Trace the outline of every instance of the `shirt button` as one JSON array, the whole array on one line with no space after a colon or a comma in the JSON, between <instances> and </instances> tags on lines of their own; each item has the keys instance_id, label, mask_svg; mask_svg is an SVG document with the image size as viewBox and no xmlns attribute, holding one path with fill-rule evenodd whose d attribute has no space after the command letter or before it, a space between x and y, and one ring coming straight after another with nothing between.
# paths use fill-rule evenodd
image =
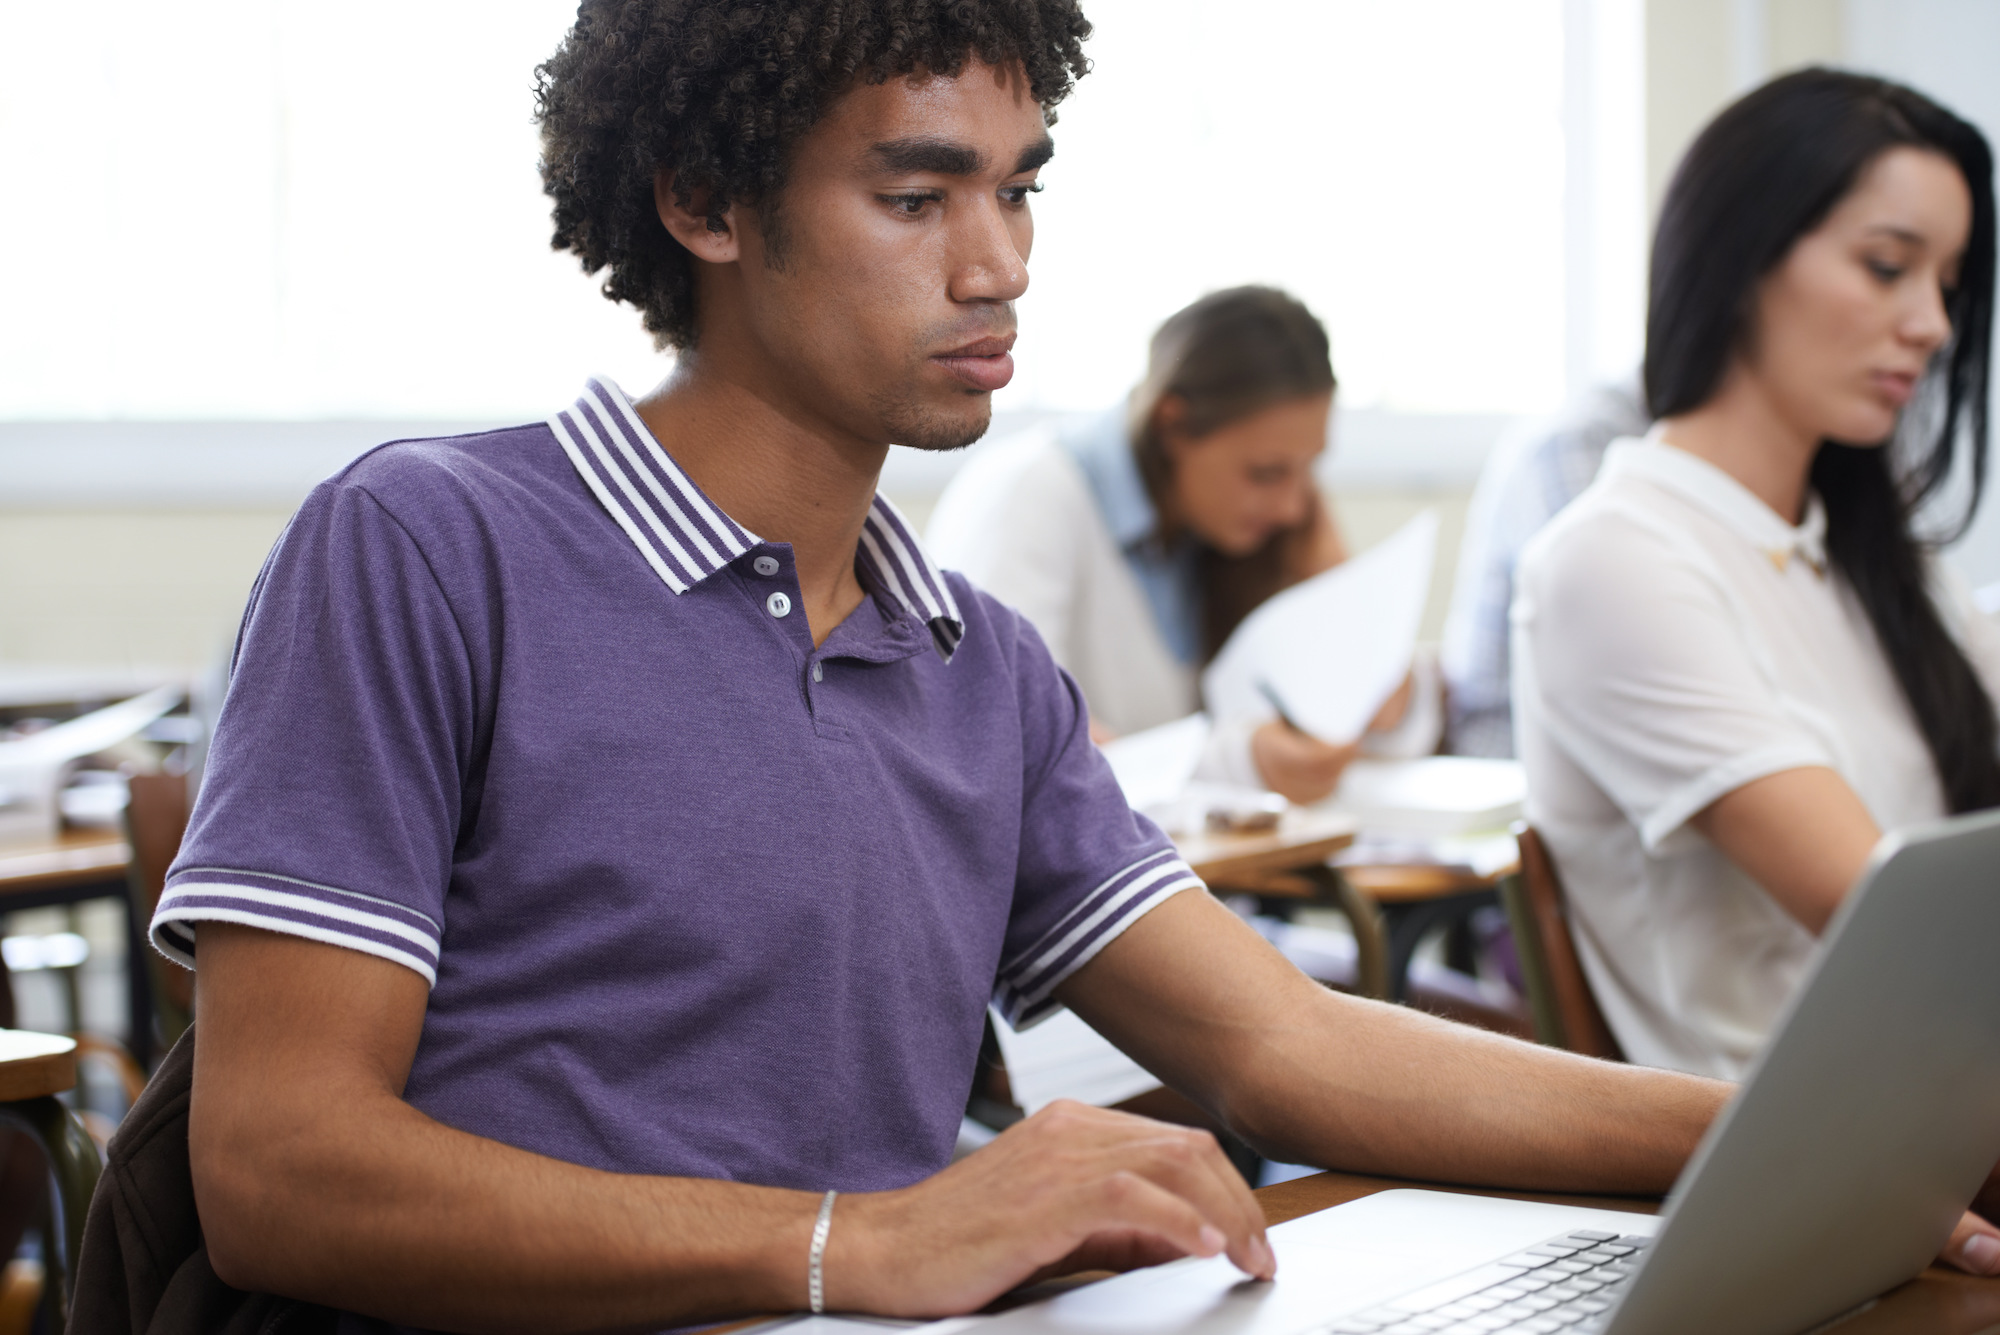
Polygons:
<instances>
[{"instance_id":1,"label":"shirt button","mask_svg":"<svg viewBox=\"0 0 2000 1335\"><path fill-rule=\"evenodd\" d=\"M823 664L815 662L813 666L811 675L814 682L819 684L823 679Z\"/></svg>"},{"instance_id":2,"label":"shirt button","mask_svg":"<svg viewBox=\"0 0 2000 1335\"><path fill-rule=\"evenodd\" d=\"M779 562L774 558L768 555L760 555L753 560L753 568L759 576L768 577L775 575L779 569Z\"/></svg>"},{"instance_id":3,"label":"shirt button","mask_svg":"<svg viewBox=\"0 0 2000 1335\"><path fill-rule=\"evenodd\" d=\"M773 592L766 600L767 611L775 618L784 618L789 614L792 604L788 596L782 592Z\"/></svg>"}]
</instances>

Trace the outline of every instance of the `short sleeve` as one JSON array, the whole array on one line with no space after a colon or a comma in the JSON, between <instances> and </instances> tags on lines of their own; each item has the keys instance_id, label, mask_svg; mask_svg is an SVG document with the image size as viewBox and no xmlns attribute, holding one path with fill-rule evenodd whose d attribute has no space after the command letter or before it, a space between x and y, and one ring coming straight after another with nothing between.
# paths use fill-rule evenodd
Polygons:
<instances>
[{"instance_id":1,"label":"short sleeve","mask_svg":"<svg viewBox=\"0 0 2000 1335\"><path fill-rule=\"evenodd\" d=\"M1742 611L1714 571L1643 515L1604 509L1580 523L1559 524L1527 550L1513 612L1517 665L1517 716L1532 714L1552 739L1622 811L1651 851L1714 801L1749 782L1783 770L1835 764L1825 745L1806 723L1787 711L1772 672L1760 661Z\"/></svg>"},{"instance_id":2,"label":"short sleeve","mask_svg":"<svg viewBox=\"0 0 2000 1335\"><path fill-rule=\"evenodd\" d=\"M1053 991L1140 917L1178 892L1203 886L1160 828L1128 806L1107 762L1088 734L1088 719L1079 687L1054 663L1032 626L1017 616L1017 684L1022 710L1024 773L1021 846L1012 910L994 996L996 1008L1019 1031L1058 1011Z\"/></svg>"},{"instance_id":3,"label":"short sleeve","mask_svg":"<svg viewBox=\"0 0 2000 1335\"><path fill-rule=\"evenodd\" d=\"M459 624L426 557L406 529L363 488L336 480L314 492L281 537L253 591L199 799L152 924L152 940L166 956L193 968L198 923L224 920L343 946L403 964L435 984L443 911L474 728L470 662Z\"/></svg>"}]
</instances>

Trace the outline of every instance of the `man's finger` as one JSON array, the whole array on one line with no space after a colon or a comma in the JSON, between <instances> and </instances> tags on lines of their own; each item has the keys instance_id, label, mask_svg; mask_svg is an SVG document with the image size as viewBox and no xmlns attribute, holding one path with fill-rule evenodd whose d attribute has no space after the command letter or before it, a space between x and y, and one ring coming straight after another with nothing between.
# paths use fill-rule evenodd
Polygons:
<instances>
[{"instance_id":1,"label":"man's finger","mask_svg":"<svg viewBox=\"0 0 2000 1335\"><path fill-rule=\"evenodd\" d=\"M1262 1213L1248 1187L1210 1134L1195 1130L1161 1128L1162 1134L1149 1137L1141 1147L1143 1172L1154 1181L1187 1200L1226 1237L1229 1258L1247 1274L1267 1280L1275 1274L1274 1261L1268 1245Z\"/></svg>"},{"instance_id":2,"label":"man's finger","mask_svg":"<svg viewBox=\"0 0 2000 1335\"><path fill-rule=\"evenodd\" d=\"M1979 1216L1967 1212L1954 1230L1940 1258L1948 1264L1972 1274L1983 1275L2000 1275L2000 1231Z\"/></svg>"},{"instance_id":3,"label":"man's finger","mask_svg":"<svg viewBox=\"0 0 2000 1335\"><path fill-rule=\"evenodd\" d=\"M1186 1198L1155 1183L1140 1173L1121 1170L1098 1180L1090 1189L1084 1237L1104 1232L1130 1231L1155 1236L1185 1255L1211 1257L1224 1253L1229 1243L1224 1232L1206 1219Z\"/></svg>"}]
</instances>

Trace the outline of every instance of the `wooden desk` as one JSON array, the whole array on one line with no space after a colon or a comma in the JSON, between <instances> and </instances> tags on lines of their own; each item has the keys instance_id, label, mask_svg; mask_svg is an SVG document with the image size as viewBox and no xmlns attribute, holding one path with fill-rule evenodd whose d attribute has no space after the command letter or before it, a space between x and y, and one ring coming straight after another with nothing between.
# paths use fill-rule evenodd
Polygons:
<instances>
[{"instance_id":1,"label":"wooden desk","mask_svg":"<svg viewBox=\"0 0 2000 1335\"><path fill-rule=\"evenodd\" d=\"M122 834L112 831L69 831L54 837L0 845L0 911L33 906L18 901L32 897L39 902L67 902L45 898L49 893L62 894L80 886L95 889L116 880L122 887L131 852Z\"/></svg>"},{"instance_id":2,"label":"wooden desk","mask_svg":"<svg viewBox=\"0 0 2000 1335\"><path fill-rule=\"evenodd\" d=\"M1865 1311L1838 1324L1838 1335L1972 1335L2000 1326L2000 1280L1977 1278L1935 1265ZM1474 1194L1654 1214L1660 1204L1652 1199L1558 1195L1479 1190L1346 1174L1326 1173L1257 1190L1256 1194L1271 1225L1389 1189L1415 1186Z\"/></svg>"},{"instance_id":3,"label":"wooden desk","mask_svg":"<svg viewBox=\"0 0 2000 1335\"><path fill-rule=\"evenodd\" d=\"M1400 1001L1406 999L1409 967L1418 945L1427 934L1497 900L1496 884L1511 868L1489 877L1433 864L1390 864L1334 868L1327 860L1353 842L1357 828L1354 817L1342 813L1296 808L1288 811L1276 832L1248 835L1197 834L1176 842L1193 869L1219 894L1241 893L1310 902L1337 908L1349 919L1357 942L1357 991L1363 995Z\"/></svg>"},{"instance_id":4,"label":"wooden desk","mask_svg":"<svg viewBox=\"0 0 2000 1335\"><path fill-rule=\"evenodd\" d=\"M1218 894L1246 893L1312 901L1340 909L1351 924L1357 944L1357 990L1366 996L1389 997L1391 967L1388 936L1378 907L1329 866L1329 858L1354 842L1358 828L1353 816L1294 807L1284 813L1276 830L1262 833L1234 834L1201 833L1177 839L1177 847L1195 872Z\"/></svg>"},{"instance_id":5,"label":"wooden desk","mask_svg":"<svg viewBox=\"0 0 2000 1335\"><path fill-rule=\"evenodd\" d=\"M1212 886L1236 888L1261 884L1274 878L1325 864L1334 854L1352 844L1359 830L1354 818L1345 815L1294 808L1285 812L1275 830L1255 833L1197 833L1176 840L1180 852L1199 877Z\"/></svg>"},{"instance_id":6,"label":"wooden desk","mask_svg":"<svg viewBox=\"0 0 2000 1335\"><path fill-rule=\"evenodd\" d=\"M131 920L127 872L132 852L121 832L107 831L68 831L56 836L0 845L0 912L74 903L97 898L116 898L127 904L127 965L129 1045L143 1063L152 1031L152 1003L146 953L151 948L140 925Z\"/></svg>"}]
</instances>

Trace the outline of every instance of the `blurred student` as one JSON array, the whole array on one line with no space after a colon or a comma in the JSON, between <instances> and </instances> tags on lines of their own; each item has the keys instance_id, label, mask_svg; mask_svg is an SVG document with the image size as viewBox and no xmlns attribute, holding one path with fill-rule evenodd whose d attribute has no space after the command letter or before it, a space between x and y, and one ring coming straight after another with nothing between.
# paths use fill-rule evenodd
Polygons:
<instances>
[{"instance_id":1,"label":"blurred student","mask_svg":"<svg viewBox=\"0 0 2000 1335\"><path fill-rule=\"evenodd\" d=\"M946 488L928 526L926 541L936 556L1027 616L1084 692L1099 741L1182 718L1201 707L1199 674L1239 623L1265 598L1344 561L1347 551L1312 470L1326 443L1336 383L1324 327L1299 301L1273 288L1243 287L1209 294L1167 319L1151 341L1148 373L1126 406L1066 429L1029 432L972 458ZM1417 755L1434 749L1441 723L1434 671L1420 669L1378 715L1369 734L1355 744L1330 746L1272 717L1216 720L1203 775L1311 801L1327 796L1355 753Z\"/></svg>"},{"instance_id":2,"label":"blurred student","mask_svg":"<svg viewBox=\"0 0 2000 1335\"><path fill-rule=\"evenodd\" d=\"M1612 441L1644 433L1650 421L1636 372L1627 378L1590 387L1552 416L1527 421L1502 437L1485 463L1471 501L1439 657L1447 708L1445 750L1456 755L1509 758L1516 754L1512 725L1509 614L1520 553L1544 525L1592 482Z\"/></svg>"},{"instance_id":3,"label":"blurred student","mask_svg":"<svg viewBox=\"0 0 2000 1335\"><path fill-rule=\"evenodd\" d=\"M1572 902L1585 965L1612 1028L1633 1061L1728 1077L1742 1076L1883 830L2000 804L1994 690L2000 683L2000 638L1912 528L1912 514L1944 484L1962 450L1982 476L1995 265L1993 158L1975 128L1908 88L1857 75L1810 69L1773 81L1724 110L1693 144L1669 187L1653 250L1644 378L1655 431L1611 446L1596 482L1527 548L1515 604L1515 722L1529 781L1528 816L1548 842Z\"/></svg>"}]
</instances>

